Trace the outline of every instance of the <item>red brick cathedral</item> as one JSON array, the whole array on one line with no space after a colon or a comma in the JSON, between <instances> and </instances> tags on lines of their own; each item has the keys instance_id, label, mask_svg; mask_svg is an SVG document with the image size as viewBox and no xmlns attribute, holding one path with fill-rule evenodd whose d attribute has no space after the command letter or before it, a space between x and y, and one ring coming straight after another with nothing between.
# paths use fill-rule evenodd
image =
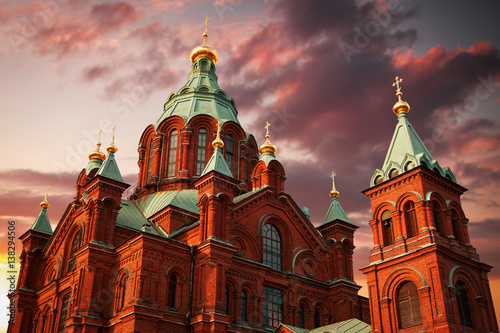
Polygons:
<instances>
[{"instance_id":1,"label":"red brick cathedral","mask_svg":"<svg viewBox=\"0 0 500 333\"><path fill-rule=\"evenodd\" d=\"M107 149L107 155L100 151L100 142L77 179L75 195L53 232L49 221L47 196L41 204L42 210L30 229L21 236L23 247L17 290L9 296L16 308L15 320L7 332L90 332L94 333L131 332L309 332L315 328L342 322L371 323L375 332L498 332L487 275L491 267L481 262L468 237L467 220L461 208L460 195L466 190L457 184L450 170L442 167L433 159L408 121L409 105L402 101L398 83L399 102L393 107L399 120L383 169L377 170L366 193L372 201L374 244L369 265L362 270L367 275L370 300L358 295L360 287L353 280L353 235L357 227L351 223L340 204L335 186L330 193L332 200L322 224L315 229L306 208L300 208L285 190L285 171L267 132L265 143L259 147L253 135L244 131L238 120L234 100L219 88L215 67L218 57L216 50L206 45L206 31L203 44L191 52L192 67L186 84L178 91L170 94L159 119L144 131L139 143L139 180L133 194L125 199L122 194L129 186L122 179L115 157L114 137Z\"/></svg>"}]
</instances>

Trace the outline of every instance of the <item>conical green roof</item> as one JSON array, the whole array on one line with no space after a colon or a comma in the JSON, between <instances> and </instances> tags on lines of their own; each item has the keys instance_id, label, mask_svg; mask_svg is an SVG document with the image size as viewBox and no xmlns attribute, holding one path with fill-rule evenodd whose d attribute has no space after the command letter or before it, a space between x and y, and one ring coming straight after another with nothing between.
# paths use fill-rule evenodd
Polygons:
<instances>
[{"instance_id":1,"label":"conical green roof","mask_svg":"<svg viewBox=\"0 0 500 333\"><path fill-rule=\"evenodd\" d=\"M448 167L442 168L432 156L409 121L407 112L400 112L398 115L398 121L383 165L381 169L377 169L372 177L370 185L373 186L389 179L396 175L406 172L419 165L423 165L454 182L456 182L455 176Z\"/></svg>"},{"instance_id":2,"label":"conical green roof","mask_svg":"<svg viewBox=\"0 0 500 333\"><path fill-rule=\"evenodd\" d=\"M333 196L335 197L332 197L332 201L326 215L322 224L323 225L336 220L340 220L348 223L352 223L351 222L344 211L339 201L337 196Z\"/></svg>"},{"instance_id":3,"label":"conical green roof","mask_svg":"<svg viewBox=\"0 0 500 333\"><path fill-rule=\"evenodd\" d=\"M53 233L47 213L47 208L43 207L42 208L38 216L33 223L30 228L30 230L36 230L36 231L48 234L52 234Z\"/></svg>"},{"instance_id":4,"label":"conical green roof","mask_svg":"<svg viewBox=\"0 0 500 333\"><path fill-rule=\"evenodd\" d=\"M114 153L113 151L109 151L107 159L105 160L99 169L97 173L97 175L99 175L122 182L123 182L123 179L120 172L115 159L114 157Z\"/></svg>"},{"instance_id":5,"label":"conical green roof","mask_svg":"<svg viewBox=\"0 0 500 333\"><path fill-rule=\"evenodd\" d=\"M218 85L218 79L215 73L215 65L209 58L201 58L195 60L192 65L192 70L189 75L186 83L179 91L171 93L164 107L164 111L156 123L156 127L165 119L172 116L179 116L183 118L186 123L194 116L202 114L209 115L219 120L226 121L232 121L239 124L237 117L237 111L233 99L226 94Z\"/></svg>"},{"instance_id":6,"label":"conical green roof","mask_svg":"<svg viewBox=\"0 0 500 333\"><path fill-rule=\"evenodd\" d=\"M97 169L101 167L103 162L102 161L101 159L97 158L91 158L88 163L88 164L86 168L86 175L89 175L92 170L97 168Z\"/></svg>"},{"instance_id":7,"label":"conical green roof","mask_svg":"<svg viewBox=\"0 0 500 333\"><path fill-rule=\"evenodd\" d=\"M222 154L221 148L217 145L214 150L214 152L206 166L200 176L201 177L208 173L212 171L216 171L227 176L232 177L233 177L231 171L227 165L227 164Z\"/></svg>"}]
</instances>

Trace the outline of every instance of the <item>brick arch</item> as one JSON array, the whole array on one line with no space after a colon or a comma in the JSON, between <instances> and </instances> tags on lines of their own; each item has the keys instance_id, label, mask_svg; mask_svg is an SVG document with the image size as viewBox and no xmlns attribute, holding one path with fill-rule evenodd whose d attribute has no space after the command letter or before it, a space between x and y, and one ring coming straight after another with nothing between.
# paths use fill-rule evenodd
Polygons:
<instances>
[{"instance_id":1,"label":"brick arch","mask_svg":"<svg viewBox=\"0 0 500 333\"><path fill-rule=\"evenodd\" d=\"M453 267L450 271L449 275L448 286L453 288L455 287L455 283L459 280L465 283L470 289L473 294L474 298L478 296L484 297L482 296L481 289L477 281L474 277L470 272L470 271L463 267L458 265Z\"/></svg>"},{"instance_id":2,"label":"brick arch","mask_svg":"<svg viewBox=\"0 0 500 333\"><path fill-rule=\"evenodd\" d=\"M450 210L454 210L458 212L459 218L464 218L465 216L465 214L460 204L455 201L449 200L446 201L446 207Z\"/></svg>"},{"instance_id":3,"label":"brick arch","mask_svg":"<svg viewBox=\"0 0 500 333\"><path fill-rule=\"evenodd\" d=\"M257 242L255 238L251 233L245 226L241 225L231 226L231 231L234 235L231 240L236 237L241 239L246 248L244 253L242 253L242 256L252 260L258 261L260 257L260 250Z\"/></svg>"},{"instance_id":4,"label":"brick arch","mask_svg":"<svg viewBox=\"0 0 500 333\"><path fill-rule=\"evenodd\" d=\"M406 192L399 197L396 203L396 210L403 210L403 208L407 201L413 201L414 203L419 202L423 200L421 195L418 193L414 191L408 191L410 192Z\"/></svg>"},{"instance_id":5,"label":"brick arch","mask_svg":"<svg viewBox=\"0 0 500 333\"><path fill-rule=\"evenodd\" d=\"M415 268L411 267L401 267L393 272L386 280L382 291L381 298L388 298L395 299L396 291L401 283L405 281L411 281L416 285L418 289L428 286L425 278L421 272Z\"/></svg>"},{"instance_id":6,"label":"brick arch","mask_svg":"<svg viewBox=\"0 0 500 333\"><path fill-rule=\"evenodd\" d=\"M305 310L312 311L313 309L313 304L309 298L305 296L299 296L296 301L297 305L297 306L304 305L305 305Z\"/></svg>"},{"instance_id":7,"label":"brick arch","mask_svg":"<svg viewBox=\"0 0 500 333\"><path fill-rule=\"evenodd\" d=\"M184 119L179 116L175 115L166 118L157 126L156 131L156 132L160 132L165 134L169 134L173 129L177 129L179 131L186 126Z\"/></svg>"},{"instance_id":8,"label":"brick arch","mask_svg":"<svg viewBox=\"0 0 500 333\"><path fill-rule=\"evenodd\" d=\"M65 267L65 271L67 271L69 266L69 262L71 253L71 247L75 237L79 231L81 233L80 236L79 246L77 250L81 248L82 243L84 243L85 235L83 229L84 225L82 221L78 221L74 225L70 227L65 236L66 240L62 243L63 249L63 267Z\"/></svg>"},{"instance_id":9,"label":"brick arch","mask_svg":"<svg viewBox=\"0 0 500 333\"><path fill-rule=\"evenodd\" d=\"M255 285L251 281L247 280L241 280L238 285L238 289L241 291L245 291L250 292L253 294L257 294L257 289Z\"/></svg>"},{"instance_id":10,"label":"brick arch","mask_svg":"<svg viewBox=\"0 0 500 333\"><path fill-rule=\"evenodd\" d=\"M178 266L171 266L167 268L165 272L165 276L169 278L172 274L175 274L181 279L177 282L180 283L185 283L186 281L186 276L183 270Z\"/></svg>"},{"instance_id":11,"label":"brick arch","mask_svg":"<svg viewBox=\"0 0 500 333\"><path fill-rule=\"evenodd\" d=\"M297 252L292 259L291 270L292 273L298 273L302 271L305 276L308 276L303 267L304 263L309 261L315 266L315 270L313 275L309 276L309 277L314 279L323 280L328 278L328 273L324 263L311 249L307 248L308 249L303 249ZM299 272L295 271L297 266L299 268Z\"/></svg>"},{"instance_id":12,"label":"brick arch","mask_svg":"<svg viewBox=\"0 0 500 333\"><path fill-rule=\"evenodd\" d=\"M440 203L441 206L444 210L447 206L447 204L445 200L440 193L432 191L428 191L425 195L425 199L426 201L430 201L434 200Z\"/></svg>"},{"instance_id":13,"label":"brick arch","mask_svg":"<svg viewBox=\"0 0 500 333\"><path fill-rule=\"evenodd\" d=\"M373 211L373 218L379 220L380 220L380 217L385 210L389 210L391 213L395 211L396 209L396 203L392 201L385 201L377 205L377 206Z\"/></svg>"},{"instance_id":14,"label":"brick arch","mask_svg":"<svg viewBox=\"0 0 500 333\"><path fill-rule=\"evenodd\" d=\"M62 265L60 256L59 256L52 258L48 263L42 275L42 285L44 286L48 284L49 283L48 279L52 272L53 270L55 273L55 278L53 279L59 279L61 276L61 269Z\"/></svg>"}]
</instances>

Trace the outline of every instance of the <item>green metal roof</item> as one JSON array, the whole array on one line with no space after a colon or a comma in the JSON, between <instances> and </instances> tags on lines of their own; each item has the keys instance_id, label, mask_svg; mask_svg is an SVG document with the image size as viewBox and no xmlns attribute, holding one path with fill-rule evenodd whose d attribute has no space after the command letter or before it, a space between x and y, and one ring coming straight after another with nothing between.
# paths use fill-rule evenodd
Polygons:
<instances>
[{"instance_id":1,"label":"green metal roof","mask_svg":"<svg viewBox=\"0 0 500 333\"><path fill-rule=\"evenodd\" d=\"M382 169L377 169L372 177L370 185L373 186L381 179L384 181L390 179L393 171L397 171L398 175L420 165L425 165L430 169L456 183L455 177L448 167L442 168L432 156L409 121L407 112L400 112L398 115L398 122L387 153Z\"/></svg>"},{"instance_id":2,"label":"green metal roof","mask_svg":"<svg viewBox=\"0 0 500 333\"><path fill-rule=\"evenodd\" d=\"M123 179L120 172L115 159L114 156L114 152L110 151L107 158L98 170L97 175L99 175L122 182L123 182Z\"/></svg>"},{"instance_id":3,"label":"green metal roof","mask_svg":"<svg viewBox=\"0 0 500 333\"><path fill-rule=\"evenodd\" d=\"M35 230L44 233L49 234L53 234L53 233L47 213L47 208L42 207L42 208L39 214L33 223L30 228L30 230Z\"/></svg>"},{"instance_id":4,"label":"green metal roof","mask_svg":"<svg viewBox=\"0 0 500 333\"><path fill-rule=\"evenodd\" d=\"M275 160L276 160L276 157L274 153L270 151L266 151L261 154L260 159L261 160L265 162L266 167L269 165L270 161Z\"/></svg>"},{"instance_id":5,"label":"green metal roof","mask_svg":"<svg viewBox=\"0 0 500 333\"><path fill-rule=\"evenodd\" d=\"M209 115L219 120L235 122L239 124L237 117L238 112L235 107L234 100L230 97L218 86L217 77L215 73L215 66L212 61L206 58L199 58L192 65L192 70L189 75L187 83L176 93L171 93L164 107L164 111L154 126L156 127L165 119L172 116L179 116L183 118L186 123L194 116L202 114Z\"/></svg>"},{"instance_id":6,"label":"green metal roof","mask_svg":"<svg viewBox=\"0 0 500 333\"><path fill-rule=\"evenodd\" d=\"M275 332L281 327L285 327L289 330L295 333L371 333L372 329L370 325L358 319L354 318L329 325L316 328L312 330L294 327L289 325L281 324L275 331Z\"/></svg>"},{"instance_id":7,"label":"green metal roof","mask_svg":"<svg viewBox=\"0 0 500 333\"><path fill-rule=\"evenodd\" d=\"M323 225L336 220L340 220L348 223L352 223L351 222L347 216L340 203L338 200L338 197L332 197L332 201L322 224Z\"/></svg>"},{"instance_id":8,"label":"green metal roof","mask_svg":"<svg viewBox=\"0 0 500 333\"><path fill-rule=\"evenodd\" d=\"M89 174L92 170L96 168L100 168L102 165L102 160L98 158L94 158L90 159L86 168L86 175L90 175Z\"/></svg>"},{"instance_id":9,"label":"green metal roof","mask_svg":"<svg viewBox=\"0 0 500 333\"><path fill-rule=\"evenodd\" d=\"M121 200L121 208L119 211L116 222L116 225L139 231L141 231L144 225L150 225L150 223L137 207L131 201L125 200ZM158 234L154 228L148 228L148 231L153 234L158 235Z\"/></svg>"},{"instance_id":10,"label":"green metal roof","mask_svg":"<svg viewBox=\"0 0 500 333\"><path fill-rule=\"evenodd\" d=\"M145 217L149 218L170 205L198 214L199 213L197 205L198 201L198 194L197 190L174 190L170 191L163 191L150 194L140 198L134 202Z\"/></svg>"},{"instance_id":11,"label":"green metal roof","mask_svg":"<svg viewBox=\"0 0 500 333\"><path fill-rule=\"evenodd\" d=\"M211 157L200 176L200 178L206 174L212 171L216 171L227 176L232 177L233 177L231 171L227 165L227 164L222 154L221 148L217 146L216 148L215 146L214 152Z\"/></svg>"}]
</instances>

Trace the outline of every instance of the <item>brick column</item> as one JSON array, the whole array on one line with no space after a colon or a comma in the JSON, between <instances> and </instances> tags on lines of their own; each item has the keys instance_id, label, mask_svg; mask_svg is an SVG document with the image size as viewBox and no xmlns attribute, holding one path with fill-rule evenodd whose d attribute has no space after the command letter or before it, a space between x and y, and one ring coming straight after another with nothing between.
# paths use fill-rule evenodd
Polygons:
<instances>
[{"instance_id":1,"label":"brick column","mask_svg":"<svg viewBox=\"0 0 500 333\"><path fill-rule=\"evenodd\" d=\"M393 224L393 229L395 241L396 242L403 239L403 229L401 216L402 212L399 210L392 212Z\"/></svg>"},{"instance_id":2,"label":"brick column","mask_svg":"<svg viewBox=\"0 0 500 333\"><path fill-rule=\"evenodd\" d=\"M424 203L426 203L424 207L428 226L431 231L437 231L436 224L438 222L434 221L433 210L432 202L431 201L427 201Z\"/></svg>"},{"instance_id":3,"label":"brick column","mask_svg":"<svg viewBox=\"0 0 500 333\"><path fill-rule=\"evenodd\" d=\"M179 172L179 177L184 178L190 177L189 176L189 172L188 167L189 169L188 161L189 163L189 156L190 140L192 135L192 131L188 129L182 129L181 134L181 149L182 153L181 153L179 166L181 170Z\"/></svg>"},{"instance_id":4,"label":"brick column","mask_svg":"<svg viewBox=\"0 0 500 333\"><path fill-rule=\"evenodd\" d=\"M374 219L370 221L369 224L371 226L374 238L374 248L380 248L381 245L379 229L378 227L380 223L379 222L377 219Z\"/></svg>"}]
</instances>

